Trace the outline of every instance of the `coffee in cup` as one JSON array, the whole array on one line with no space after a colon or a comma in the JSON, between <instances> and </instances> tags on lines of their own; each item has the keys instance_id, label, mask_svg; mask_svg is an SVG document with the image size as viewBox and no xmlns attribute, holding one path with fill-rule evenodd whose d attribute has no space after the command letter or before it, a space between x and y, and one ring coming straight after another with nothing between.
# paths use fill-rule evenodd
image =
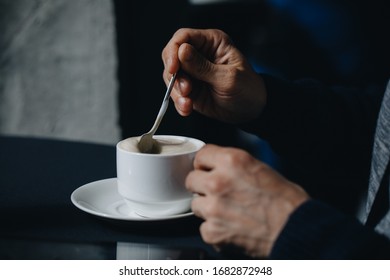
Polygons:
<instances>
[{"instance_id":1,"label":"coffee in cup","mask_svg":"<svg viewBox=\"0 0 390 280\"><path fill-rule=\"evenodd\" d=\"M116 147L117 155L117 171L118 191L132 210L142 216L151 217L163 217L183 213L189 210L193 194L187 191L185 187L185 179L188 174L193 168L193 160L197 151L204 146L204 142L193 138L180 136L162 135L155 135L154 138L160 146L159 154L151 154L141 153L137 148L140 137L133 137L125 139L119 142Z\"/></svg>"}]
</instances>

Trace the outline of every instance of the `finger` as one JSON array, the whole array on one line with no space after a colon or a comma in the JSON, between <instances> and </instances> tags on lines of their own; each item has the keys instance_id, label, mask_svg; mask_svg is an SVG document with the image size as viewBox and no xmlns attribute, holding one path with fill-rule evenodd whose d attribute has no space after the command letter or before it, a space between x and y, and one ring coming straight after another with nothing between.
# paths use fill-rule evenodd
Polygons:
<instances>
[{"instance_id":1,"label":"finger","mask_svg":"<svg viewBox=\"0 0 390 280\"><path fill-rule=\"evenodd\" d=\"M175 107L178 113L183 116L187 116L191 114L193 110L193 101L191 97L190 98L191 85L187 80L180 75L177 79L178 79L175 84L174 88L171 93L171 97L175 105Z\"/></svg>"},{"instance_id":2,"label":"finger","mask_svg":"<svg viewBox=\"0 0 390 280\"><path fill-rule=\"evenodd\" d=\"M191 209L195 216L199 217L200 218L205 219L204 214L202 210L203 208L204 210L204 205L206 202L206 198L205 200L204 196L195 196L192 201L191 204Z\"/></svg>"},{"instance_id":3,"label":"finger","mask_svg":"<svg viewBox=\"0 0 390 280\"><path fill-rule=\"evenodd\" d=\"M178 52L178 56L180 63L181 67L184 71L192 76L196 79L207 82L215 81L217 70L216 72L217 66L211 62L202 55L190 44L185 43L179 46Z\"/></svg>"},{"instance_id":4,"label":"finger","mask_svg":"<svg viewBox=\"0 0 390 280\"><path fill-rule=\"evenodd\" d=\"M230 233L228 232L224 222L218 219L215 219L211 218L209 219L205 219L205 221L201 224L200 229L201 236L205 243L215 246L217 246L220 248L227 242L229 242L229 235Z\"/></svg>"},{"instance_id":5,"label":"finger","mask_svg":"<svg viewBox=\"0 0 390 280\"><path fill-rule=\"evenodd\" d=\"M175 32L173 36L169 41L165 47L162 52L162 58L165 68L168 72L172 74L178 71L180 67L180 63L178 57L178 50L180 46L184 43L188 43L193 42L195 45L198 40L203 41L204 39L202 33L197 30L192 29L182 28Z\"/></svg>"},{"instance_id":6,"label":"finger","mask_svg":"<svg viewBox=\"0 0 390 280\"><path fill-rule=\"evenodd\" d=\"M180 115L185 117L190 115L192 113L193 109L193 102L190 98L181 96L177 96L176 98L172 97L172 98L174 101L175 106L176 110Z\"/></svg>"},{"instance_id":7,"label":"finger","mask_svg":"<svg viewBox=\"0 0 390 280\"><path fill-rule=\"evenodd\" d=\"M165 70L169 73L173 74L179 71L180 65L177 54L178 54L178 49L180 45L173 39L171 39L163 50L162 53L162 58Z\"/></svg>"},{"instance_id":8,"label":"finger","mask_svg":"<svg viewBox=\"0 0 390 280\"><path fill-rule=\"evenodd\" d=\"M206 184L209 179L208 180L209 173L201 170L194 170L188 174L186 178L185 185L188 191L189 191L193 193L201 195L199 196L204 196L206 192Z\"/></svg>"},{"instance_id":9,"label":"finger","mask_svg":"<svg viewBox=\"0 0 390 280\"><path fill-rule=\"evenodd\" d=\"M176 80L170 96L174 103L176 109L179 114L183 116L187 116L191 114L193 110L193 100L189 97L191 90L191 84L189 81L187 76L181 72L178 72ZM163 75L163 79L166 85L168 86L172 76L173 75L164 70Z\"/></svg>"},{"instance_id":10,"label":"finger","mask_svg":"<svg viewBox=\"0 0 390 280\"><path fill-rule=\"evenodd\" d=\"M162 58L165 68L167 72L173 74L179 71L180 67L180 62L178 56L178 51L180 46L185 43L191 43L197 45L199 41L204 41L204 36L199 30L183 28L175 32L173 36L162 51Z\"/></svg>"},{"instance_id":11,"label":"finger","mask_svg":"<svg viewBox=\"0 0 390 280\"><path fill-rule=\"evenodd\" d=\"M219 57L224 57L223 53L230 44L231 46L231 41L227 34L219 30L207 30L182 28L176 32L167 44L162 53L162 57L165 68L168 72L172 74L178 71L181 66L182 68L181 62L185 61L188 58L202 58L202 56L192 56L191 50L199 50L203 53L207 53L211 56L216 53L214 49L216 45L222 46L220 50ZM182 51L184 51L182 57L183 61L179 61L178 53L183 44L184 47ZM198 62L202 61L207 62L207 60L194 60ZM186 68L186 71L191 69ZM207 76L202 77L207 79ZM209 77L214 80L214 77ZM213 64L207 64L211 66ZM210 81L209 79L204 81Z\"/></svg>"},{"instance_id":12,"label":"finger","mask_svg":"<svg viewBox=\"0 0 390 280\"><path fill-rule=\"evenodd\" d=\"M219 146L211 144L207 144L200 150L197 153L194 160L194 168L197 169L208 171L213 169L216 167L217 159L222 151L223 148Z\"/></svg>"}]
</instances>

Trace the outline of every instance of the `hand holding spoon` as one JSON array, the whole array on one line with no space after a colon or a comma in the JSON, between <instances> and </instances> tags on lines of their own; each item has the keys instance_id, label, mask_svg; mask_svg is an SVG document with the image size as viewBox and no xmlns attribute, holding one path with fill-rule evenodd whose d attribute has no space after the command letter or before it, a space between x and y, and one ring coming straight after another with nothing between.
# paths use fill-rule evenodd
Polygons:
<instances>
[{"instance_id":1,"label":"hand holding spoon","mask_svg":"<svg viewBox=\"0 0 390 280\"><path fill-rule=\"evenodd\" d=\"M154 124L150 130L150 131L142 135L140 139L138 144L138 148L141 153L159 153L161 148L160 147L157 141L153 139L153 136L157 130L168 107L170 94L172 90L176 77L176 72L172 77L170 81L161 106Z\"/></svg>"}]
</instances>

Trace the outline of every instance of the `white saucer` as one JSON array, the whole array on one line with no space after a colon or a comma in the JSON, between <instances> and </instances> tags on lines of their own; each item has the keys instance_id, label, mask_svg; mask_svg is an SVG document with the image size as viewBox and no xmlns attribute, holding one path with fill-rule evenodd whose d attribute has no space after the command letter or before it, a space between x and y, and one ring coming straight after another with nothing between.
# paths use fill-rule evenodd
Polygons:
<instances>
[{"instance_id":1,"label":"white saucer","mask_svg":"<svg viewBox=\"0 0 390 280\"><path fill-rule=\"evenodd\" d=\"M193 212L188 212L171 216L150 218L141 216L136 213L131 209L128 206L121 196L117 192L117 178L110 178L89 183L77 188L71 195L71 201L76 207L90 214L105 218L124 221L160 221L169 220L192 216Z\"/></svg>"}]
</instances>

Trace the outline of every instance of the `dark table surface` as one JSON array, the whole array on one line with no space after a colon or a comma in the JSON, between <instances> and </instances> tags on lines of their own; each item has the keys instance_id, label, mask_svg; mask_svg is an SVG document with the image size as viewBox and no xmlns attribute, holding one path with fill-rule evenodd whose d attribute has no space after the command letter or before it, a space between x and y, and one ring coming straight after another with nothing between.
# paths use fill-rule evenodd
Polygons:
<instances>
[{"instance_id":1,"label":"dark table surface","mask_svg":"<svg viewBox=\"0 0 390 280\"><path fill-rule=\"evenodd\" d=\"M116 157L115 146L36 138L14 137L0 136L0 259L114 259L118 257L119 244L126 248L129 258L144 259L145 250L156 252L154 259L167 258L217 258L212 249L203 242L199 234L200 220L193 216L180 219L156 222L125 222L99 218L81 211L72 204L70 197L73 191L84 184L103 179L116 177Z\"/></svg>"}]
</instances>

